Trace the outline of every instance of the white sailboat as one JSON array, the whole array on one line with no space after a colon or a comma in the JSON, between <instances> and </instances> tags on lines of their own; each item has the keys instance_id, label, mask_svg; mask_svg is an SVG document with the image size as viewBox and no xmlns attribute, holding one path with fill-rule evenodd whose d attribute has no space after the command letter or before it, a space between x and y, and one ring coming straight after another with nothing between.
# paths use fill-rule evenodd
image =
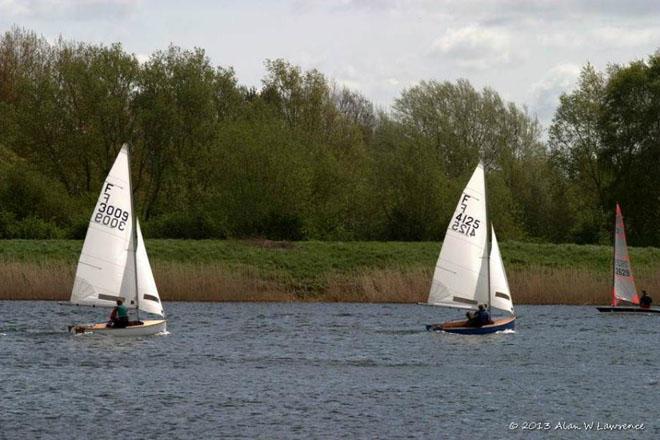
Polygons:
<instances>
[{"instance_id":1,"label":"white sailboat","mask_svg":"<svg viewBox=\"0 0 660 440\"><path fill-rule=\"evenodd\" d=\"M72 304L95 307L115 307L117 299L122 299L125 306L136 311L137 319L132 321L124 328L109 328L105 323L69 325L69 332L80 333L90 332L123 336L134 336L149 335L166 331L166 319L140 320L140 311L164 317L164 312L149 262L139 224L134 213L130 168L129 147L124 143L104 183L95 208L92 214L78 264L70 301Z\"/></svg>"},{"instance_id":2,"label":"white sailboat","mask_svg":"<svg viewBox=\"0 0 660 440\"><path fill-rule=\"evenodd\" d=\"M445 323L428 325L426 329L465 334L484 334L514 328L515 318L509 286L494 229L490 241L488 231L485 179L483 163L479 163L461 196L447 230L436 266L427 304L431 305L471 310L477 310L479 305L488 305L489 309L495 308L509 313L511 316L494 320L492 324L484 325L480 327L470 326L467 320L450 321Z\"/></svg>"},{"instance_id":3,"label":"white sailboat","mask_svg":"<svg viewBox=\"0 0 660 440\"><path fill-rule=\"evenodd\" d=\"M640 298L637 292L628 251L625 229L622 212L618 202L616 208L614 234L613 278L612 289L612 302L611 306L598 306L597 309L602 312L620 312L633 313L637 312L648 313L660 313L660 309L656 308L644 308L640 307Z\"/></svg>"}]
</instances>

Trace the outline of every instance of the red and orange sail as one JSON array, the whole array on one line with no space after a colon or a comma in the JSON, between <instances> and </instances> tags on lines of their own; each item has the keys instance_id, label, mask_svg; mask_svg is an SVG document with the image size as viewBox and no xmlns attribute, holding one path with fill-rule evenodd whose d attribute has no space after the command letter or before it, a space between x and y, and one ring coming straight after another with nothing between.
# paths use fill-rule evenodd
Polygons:
<instances>
[{"instance_id":1,"label":"red and orange sail","mask_svg":"<svg viewBox=\"0 0 660 440\"><path fill-rule=\"evenodd\" d=\"M616 213L614 237L614 271L613 294L613 305L615 306L623 302L639 304L639 300L632 271L627 245L625 229L622 213L618 203L616 204Z\"/></svg>"}]
</instances>

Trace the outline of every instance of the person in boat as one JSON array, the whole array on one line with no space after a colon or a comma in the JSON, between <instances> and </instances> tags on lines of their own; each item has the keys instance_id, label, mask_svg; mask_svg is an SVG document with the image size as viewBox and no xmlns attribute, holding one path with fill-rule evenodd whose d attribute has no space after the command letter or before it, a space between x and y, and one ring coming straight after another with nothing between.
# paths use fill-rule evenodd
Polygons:
<instances>
[{"instance_id":1,"label":"person in boat","mask_svg":"<svg viewBox=\"0 0 660 440\"><path fill-rule=\"evenodd\" d=\"M642 290L642 296L640 297L640 301L639 303L641 308L645 308L646 309L650 308L652 303L652 299L647 293L645 290Z\"/></svg>"},{"instance_id":2,"label":"person in boat","mask_svg":"<svg viewBox=\"0 0 660 440\"><path fill-rule=\"evenodd\" d=\"M466 315L468 319L467 325L473 327L480 327L484 325L487 325L492 323L489 312L487 310L485 305L479 304L477 312L467 312Z\"/></svg>"},{"instance_id":3,"label":"person in boat","mask_svg":"<svg viewBox=\"0 0 660 440\"><path fill-rule=\"evenodd\" d=\"M117 305L112 311L110 316L110 320L107 327L116 328L124 328L128 326L129 321L128 316L128 312L127 308L123 305L123 301L119 298L116 303Z\"/></svg>"}]
</instances>

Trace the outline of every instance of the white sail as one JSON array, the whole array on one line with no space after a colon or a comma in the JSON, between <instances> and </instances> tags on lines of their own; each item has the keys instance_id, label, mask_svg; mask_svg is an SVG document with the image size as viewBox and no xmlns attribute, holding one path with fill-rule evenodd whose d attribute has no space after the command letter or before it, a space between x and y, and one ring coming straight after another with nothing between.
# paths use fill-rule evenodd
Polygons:
<instances>
[{"instance_id":1,"label":"white sail","mask_svg":"<svg viewBox=\"0 0 660 440\"><path fill-rule=\"evenodd\" d=\"M70 301L75 304L114 307L117 298L123 298L125 306L132 308L137 306L133 265L132 245L131 190L130 186L127 145L123 145L103 185L95 208L91 217L87 233L79 260Z\"/></svg>"},{"instance_id":2,"label":"white sail","mask_svg":"<svg viewBox=\"0 0 660 440\"><path fill-rule=\"evenodd\" d=\"M139 302L140 310L159 315L164 317L164 313L152 271L147 254L139 223L137 220L137 237L138 241L136 258L138 278Z\"/></svg>"},{"instance_id":3,"label":"white sail","mask_svg":"<svg viewBox=\"0 0 660 440\"><path fill-rule=\"evenodd\" d=\"M506 274L500 252L494 229L493 227L491 230L491 250L489 262L490 266L490 287L491 307L514 314L512 299Z\"/></svg>"},{"instance_id":4,"label":"white sail","mask_svg":"<svg viewBox=\"0 0 660 440\"><path fill-rule=\"evenodd\" d=\"M484 264L487 260L487 235L485 185L483 164L479 163L462 194L452 218L449 223L440 254L435 270L428 300L428 304L467 309L476 309L479 304L484 304L488 302L488 282L487 273L488 267Z\"/></svg>"},{"instance_id":5,"label":"white sail","mask_svg":"<svg viewBox=\"0 0 660 440\"><path fill-rule=\"evenodd\" d=\"M639 304L639 298L636 288L629 257L626 238L625 229L622 213L618 203L616 207L615 234L614 257L614 275L613 298L613 305L616 305L623 301L630 303Z\"/></svg>"}]
</instances>

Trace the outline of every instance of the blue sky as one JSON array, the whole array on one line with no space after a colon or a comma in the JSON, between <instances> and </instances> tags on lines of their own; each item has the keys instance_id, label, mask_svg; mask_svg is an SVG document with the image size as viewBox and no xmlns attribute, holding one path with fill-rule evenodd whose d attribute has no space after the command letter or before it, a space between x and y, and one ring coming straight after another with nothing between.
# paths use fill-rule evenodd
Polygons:
<instances>
[{"instance_id":1,"label":"blue sky","mask_svg":"<svg viewBox=\"0 0 660 440\"><path fill-rule=\"evenodd\" d=\"M422 80L454 80L464 77L478 87L491 86L507 100L524 105L546 125L550 120L560 93L571 89L582 66L589 61L602 71L610 63L624 63L646 57L660 48L660 7L653 1L584 0L580 1L552 0L314 0L262 1L52 0L0 0L0 30L8 30L13 24L33 30L51 40L61 36L67 39L101 43L121 42L126 50L145 60L151 53L172 43L186 48L203 47L214 64L234 68L240 83L258 87L264 73L263 60L282 57L305 68L317 68L337 83L357 90L386 110L402 90Z\"/></svg>"}]
</instances>

